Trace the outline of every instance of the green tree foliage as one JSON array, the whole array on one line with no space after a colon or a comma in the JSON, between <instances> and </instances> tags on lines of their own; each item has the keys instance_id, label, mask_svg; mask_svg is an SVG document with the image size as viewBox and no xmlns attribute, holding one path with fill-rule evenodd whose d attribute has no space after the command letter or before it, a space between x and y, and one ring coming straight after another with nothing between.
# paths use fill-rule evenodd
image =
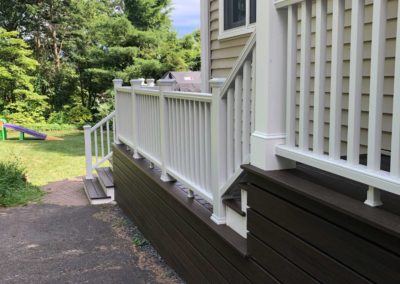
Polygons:
<instances>
[{"instance_id":1,"label":"green tree foliage","mask_svg":"<svg viewBox=\"0 0 400 284\"><path fill-rule=\"evenodd\" d=\"M15 30L20 31L20 40L27 51L27 43L33 51L33 56L39 62L25 70L30 76L36 67L35 80L29 79L30 85L23 90L30 93L25 95L26 100L46 98L50 106L49 114L52 120L67 120L73 114L74 118L81 116L88 120L104 113L112 108L112 79L118 77L127 82L131 79L141 77L158 79L168 71L200 70L200 33L196 32L180 39L172 29L170 19L170 0L0 0L0 26L10 31ZM16 113L24 109L15 105L6 107ZM3 107L0 101L0 111L12 101L3 99ZM39 106L43 114L46 105L44 104ZM19 92L10 87L14 96ZM80 123L79 119L73 119ZM27 57L31 56L31 51Z\"/></svg>"},{"instance_id":2,"label":"green tree foliage","mask_svg":"<svg viewBox=\"0 0 400 284\"><path fill-rule=\"evenodd\" d=\"M38 65L38 62L32 58L32 52L26 42L18 37L18 32L8 32L4 29L0 27L0 109L7 111L9 116L21 122L22 116L26 117L27 120L42 120L47 106L46 98L38 94L34 91L34 77L32 76Z\"/></svg>"},{"instance_id":3,"label":"green tree foliage","mask_svg":"<svg viewBox=\"0 0 400 284\"><path fill-rule=\"evenodd\" d=\"M171 23L169 16L171 10L170 8L171 0L125 0L124 10L127 16L134 26L141 30L162 29L169 28Z\"/></svg>"}]
</instances>

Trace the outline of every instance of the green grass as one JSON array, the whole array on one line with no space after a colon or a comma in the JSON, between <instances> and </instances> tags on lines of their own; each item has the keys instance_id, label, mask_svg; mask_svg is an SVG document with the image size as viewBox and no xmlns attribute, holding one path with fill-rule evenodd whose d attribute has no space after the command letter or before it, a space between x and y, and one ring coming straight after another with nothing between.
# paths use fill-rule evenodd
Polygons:
<instances>
[{"instance_id":1,"label":"green grass","mask_svg":"<svg viewBox=\"0 0 400 284\"><path fill-rule=\"evenodd\" d=\"M32 139L27 136L25 141L18 141L18 132L9 131L9 140L5 141L0 141L0 148L1 150L0 161L7 161L14 157L18 157L26 171L28 181L37 186L42 186L51 182L63 180L69 178L81 176L85 175L85 166L84 143L83 132L76 130L65 130L61 131L49 131L45 134L64 138L64 141L45 141Z\"/></svg>"}]
</instances>

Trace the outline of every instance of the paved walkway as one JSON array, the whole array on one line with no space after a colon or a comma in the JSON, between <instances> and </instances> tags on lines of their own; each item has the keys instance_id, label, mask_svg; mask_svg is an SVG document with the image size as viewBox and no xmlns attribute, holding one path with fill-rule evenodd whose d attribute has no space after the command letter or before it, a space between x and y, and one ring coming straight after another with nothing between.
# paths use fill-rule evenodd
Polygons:
<instances>
[{"instance_id":1,"label":"paved walkway","mask_svg":"<svg viewBox=\"0 0 400 284\"><path fill-rule=\"evenodd\" d=\"M0 283L176 283L182 283L178 276L166 265L158 254L148 243L133 224L124 216L117 206L110 205L100 206L89 206L83 191L83 185L80 179L74 179L50 184L43 189L49 193L40 203L27 206L7 209L0 209Z\"/></svg>"}]
</instances>

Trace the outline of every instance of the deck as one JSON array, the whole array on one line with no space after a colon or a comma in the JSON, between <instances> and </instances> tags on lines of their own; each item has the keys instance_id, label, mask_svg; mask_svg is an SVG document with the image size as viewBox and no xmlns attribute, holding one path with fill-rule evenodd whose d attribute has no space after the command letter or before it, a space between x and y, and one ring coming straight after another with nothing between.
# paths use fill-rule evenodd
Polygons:
<instances>
[{"instance_id":1,"label":"deck","mask_svg":"<svg viewBox=\"0 0 400 284\"><path fill-rule=\"evenodd\" d=\"M208 204L198 199L189 199L181 187L160 181L160 170L149 169L149 163L145 159L133 160L131 152L126 150L126 146L114 146L114 175L116 190L116 201L134 221L169 264L189 283L210 282L227 283L313 283L317 282L330 283L369 283L373 282L398 283L400 276L398 269L400 265L400 218L395 206L385 203L386 208L371 208L358 201L358 190L355 183L342 179L332 182L333 175L323 175L306 167L300 167L295 170L265 172L250 166L243 166L247 176L247 183L243 186L248 192L248 240L241 237L225 225L219 226L210 220L211 212Z\"/></svg>"}]
</instances>

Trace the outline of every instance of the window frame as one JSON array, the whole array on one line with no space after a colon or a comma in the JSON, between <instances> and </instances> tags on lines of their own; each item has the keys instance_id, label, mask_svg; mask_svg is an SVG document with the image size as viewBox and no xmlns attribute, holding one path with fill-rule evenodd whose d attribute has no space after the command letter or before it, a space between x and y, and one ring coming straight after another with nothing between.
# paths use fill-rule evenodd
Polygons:
<instances>
[{"instance_id":1,"label":"window frame","mask_svg":"<svg viewBox=\"0 0 400 284\"><path fill-rule=\"evenodd\" d=\"M233 28L225 30L225 0L219 0L219 35L218 39L221 40L239 36L251 33L255 31L257 21L253 23L250 23L250 0L246 0L246 15L245 24L238 27Z\"/></svg>"}]
</instances>

